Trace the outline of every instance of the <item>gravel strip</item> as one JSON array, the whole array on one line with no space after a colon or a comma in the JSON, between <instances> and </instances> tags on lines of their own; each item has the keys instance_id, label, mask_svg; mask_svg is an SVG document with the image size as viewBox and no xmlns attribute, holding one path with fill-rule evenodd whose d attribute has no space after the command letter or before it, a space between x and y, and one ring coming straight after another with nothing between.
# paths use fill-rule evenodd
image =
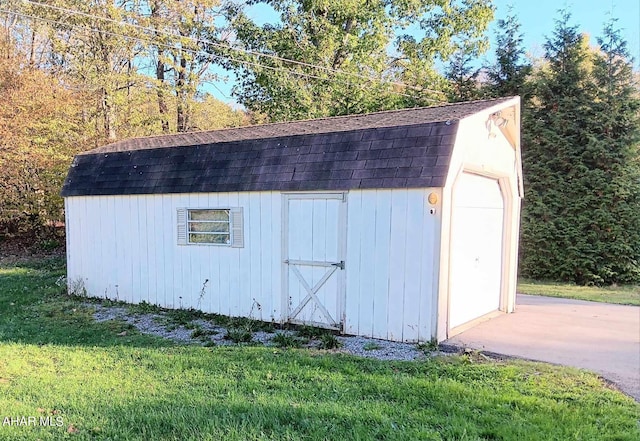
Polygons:
<instances>
[{"instance_id":1,"label":"gravel strip","mask_svg":"<svg viewBox=\"0 0 640 441\"><path fill-rule=\"evenodd\" d=\"M383 360L417 360L426 358L425 353L417 348L417 344L387 341L357 336L358 337L337 337L343 344L341 351L352 355Z\"/></svg>"},{"instance_id":2,"label":"gravel strip","mask_svg":"<svg viewBox=\"0 0 640 441\"><path fill-rule=\"evenodd\" d=\"M189 327L173 325L164 313L137 313L129 311L126 307L109 307L98 304L88 303L85 306L96 309L93 315L97 323L112 320L120 320L135 327L139 332L164 338L180 343L226 346L235 344L232 340L226 339L227 329L202 319L193 320ZM341 347L331 351L369 358L383 360L398 360L405 361L426 359L425 352L419 349L416 344L396 342L356 336L338 336ZM252 342L269 346L275 346L271 339L278 333L296 335L296 331L288 330L278 330L274 332L256 331L252 333ZM318 347L319 341L312 340L306 347L313 348ZM199 335L194 338L194 332Z\"/></svg>"}]
</instances>

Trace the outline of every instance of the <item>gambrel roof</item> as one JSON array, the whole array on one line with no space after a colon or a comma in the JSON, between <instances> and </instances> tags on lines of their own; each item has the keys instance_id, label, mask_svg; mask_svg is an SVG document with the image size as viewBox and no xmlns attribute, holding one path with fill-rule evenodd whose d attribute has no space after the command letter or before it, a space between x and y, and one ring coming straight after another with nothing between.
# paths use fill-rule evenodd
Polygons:
<instances>
[{"instance_id":1,"label":"gambrel roof","mask_svg":"<svg viewBox=\"0 0 640 441\"><path fill-rule=\"evenodd\" d=\"M261 125L204 132L157 136L124 140L86 152L75 157L62 190L62 196L251 191L345 190L351 189L441 187L445 182L459 120L507 100L503 98L431 107Z\"/></svg>"}]
</instances>

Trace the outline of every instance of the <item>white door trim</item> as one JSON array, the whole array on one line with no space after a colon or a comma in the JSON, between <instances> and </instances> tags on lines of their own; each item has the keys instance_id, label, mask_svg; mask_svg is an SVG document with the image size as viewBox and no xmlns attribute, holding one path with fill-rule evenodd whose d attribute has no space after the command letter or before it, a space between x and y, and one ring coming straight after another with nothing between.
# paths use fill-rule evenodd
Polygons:
<instances>
[{"instance_id":1,"label":"white door trim","mask_svg":"<svg viewBox=\"0 0 640 441\"><path fill-rule=\"evenodd\" d=\"M503 220L502 224L501 277L499 301L499 311L508 312L508 290L509 278L508 271L510 255L510 240L513 234L511 224L514 196L511 190L511 178L506 174L487 168L482 168L471 165L466 165L461 168L456 176L452 187L449 222L449 240L447 246L448 268L446 298L446 338L450 338L484 319L485 315L477 318L467 323L452 327L450 318L451 308L451 272L452 264L451 259L452 255L451 248L452 244L451 240L454 204L458 181L463 174L470 174L494 180L498 183L503 201ZM488 316L496 313L494 312L486 315Z\"/></svg>"},{"instance_id":2,"label":"white door trim","mask_svg":"<svg viewBox=\"0 0 640 441\"><path fill-rule=\"evenodd\" d=\"M295 317L309 301L314 301L327 320L329 324L317 323L307 323L312 325L329 327L335 329L343 330L345 314L346 276L345 266L347 215L347 192L287 192L282 194L282 254L281 269L282 284L281 323L289 322L296 323ZM323 262L289 259L289 200L336 200L341 201L338 212L338 262ZM315 294L322 286L337 270L337 314L334 318L318 300ZM296 309L289 314L289 269L291 269L308 294ZM311 288L297 268L297 265L328 267L328 272Z\"/></svg>"}]
</instances>

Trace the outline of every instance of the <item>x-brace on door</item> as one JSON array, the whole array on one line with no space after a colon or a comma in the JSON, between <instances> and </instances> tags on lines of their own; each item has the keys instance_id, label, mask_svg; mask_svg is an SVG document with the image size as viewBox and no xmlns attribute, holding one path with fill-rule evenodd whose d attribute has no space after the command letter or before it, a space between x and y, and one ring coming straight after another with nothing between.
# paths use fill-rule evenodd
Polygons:
<instances>
[{"instance_id":1,"label":"x-brace on door","mask_svg":"<svg viewBox=\"0 0 640 441\"><path fill-rule=\"evenodd\" d=\"M346 199L343 193L303 193L284 195L283 251L285 283L283 306L288 322L311 325L334 329L342 329L343 322L344 294L346 207Z\"/></svg>"}]
</instances>

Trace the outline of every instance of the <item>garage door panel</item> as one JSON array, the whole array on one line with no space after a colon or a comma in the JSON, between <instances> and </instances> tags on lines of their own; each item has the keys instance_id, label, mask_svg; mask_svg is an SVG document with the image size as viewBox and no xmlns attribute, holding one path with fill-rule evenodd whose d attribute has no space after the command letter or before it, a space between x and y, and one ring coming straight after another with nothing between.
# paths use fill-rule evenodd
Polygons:
<instances>
[{"instance_id":1,"label":"garage door panel","mask_svg":"<svg viewBox=\"0 0 640 441\"><path fill-rule=\"evenodd\" d=\"M459 326L476 318L499 309L500 303L502 264L502 246L504 207L503 200L498 182L492 179L464 173L460 177L455 188L451 235L451 250L449 324L450 328Z\"/></svg>"},{"instance_id":2,"label":"garage door panel","mask_svg":"<svg viewBox=\"0 0 640 441\"><path fill-rule=\"evenodd\" d=\"M456 184L454 204L458 207L483 208L494 208L502 210L504 207L503 199L498 182L494 179L467 173L463 173Z\"/></svg>"}]
</instances>

